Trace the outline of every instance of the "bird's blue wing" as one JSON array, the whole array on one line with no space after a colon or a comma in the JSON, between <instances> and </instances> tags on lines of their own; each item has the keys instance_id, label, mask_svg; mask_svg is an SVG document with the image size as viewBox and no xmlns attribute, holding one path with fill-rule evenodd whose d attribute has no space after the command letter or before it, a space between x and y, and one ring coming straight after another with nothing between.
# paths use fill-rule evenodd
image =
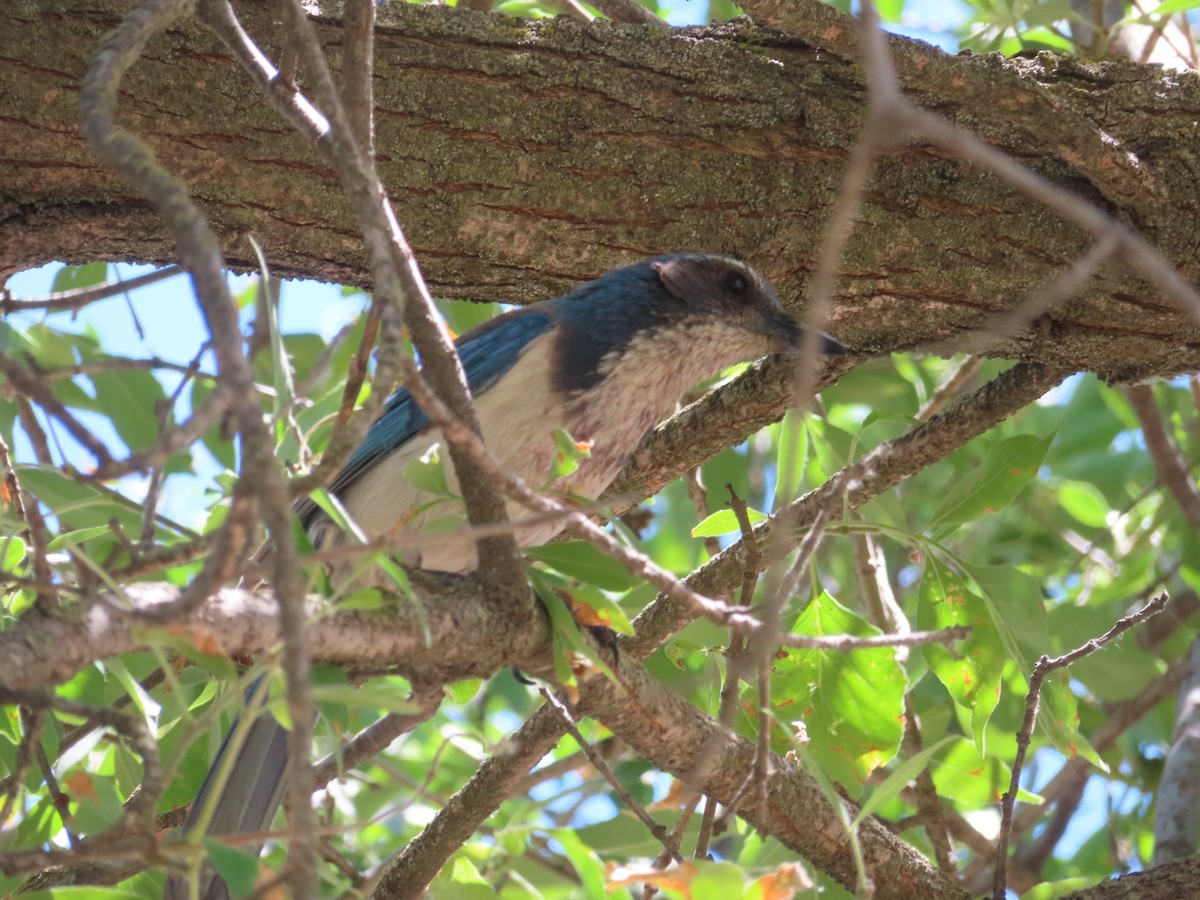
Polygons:
<instances>
[{"instance_id":1,"label":"bird's blue wing","mask_svg":"<svg viewBox=\"0 0 1200 900\"><path fill-rule=\"evenodd\" d=\"M511 369L523 349L552 326L552 316L547 312L534 309L518 309L494 318L463 335L456 345L473 397L479 397ZM372 425L363 441L327 489L338 497L374 465L425 429L431 422L405 388L399 388L385 400L383 413ZM316 517L319 507L306 497L296 504L295 510L306 530Z\"/></svg>"}]
</instances>

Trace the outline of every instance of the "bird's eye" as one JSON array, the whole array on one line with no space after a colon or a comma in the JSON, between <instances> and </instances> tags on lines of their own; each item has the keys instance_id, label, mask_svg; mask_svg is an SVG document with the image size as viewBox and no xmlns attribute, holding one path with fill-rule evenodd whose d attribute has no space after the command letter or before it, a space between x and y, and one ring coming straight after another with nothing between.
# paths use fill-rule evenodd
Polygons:
<instances>
[{"instance_id":1,"label":"bird's eye","mask_svg":"<svg viewBox=\"0 0 1200 900\"><path fill-rule=\"evenodd\" d=\"M745 294L749 287L749 281L743 273L736 271L730 271L725 278L725 285L729 292L737 296Z\"/></svg>"}]
</instances>

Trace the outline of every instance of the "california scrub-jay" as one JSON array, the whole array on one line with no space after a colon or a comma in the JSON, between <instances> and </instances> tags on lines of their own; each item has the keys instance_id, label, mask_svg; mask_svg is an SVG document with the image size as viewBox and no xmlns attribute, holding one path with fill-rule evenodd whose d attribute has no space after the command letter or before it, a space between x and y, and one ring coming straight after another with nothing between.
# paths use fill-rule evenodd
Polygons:
<instances>
[{"instance_id":1,"label":"california scrub-jay","mask_svg":"<svg viewBox=\"0 0 1200 900\"><path fill-rule=\"evenodd\" d=\"M591 442L590 454L559 488L589 499L599 496L625 464L644 435L673 411L681 392L730 365L772 353L798 351L804 328L784 311L768 283L750 267L733 259L703 254L673 254L615 270L561 297L503 314L462 336L457 345L488 447L507 470L538 486L545 480L555 449L552 430L562 428L577 442ZM442 438L403 387L387 398L382 414L329 488L368 537L387 534L399 525L417 529L439 514L436 509L413 513L432 499L405 480L406 467ZM184 831L194 831L200 810L215 802L207 833L215 836L266 831L281 801L286 763L285 732L270 716L260 716L252 726L219 798L210 801L213 777L229 746L228 735L190 811ZM462 535L447 534L445 539L405 559L406 563L444 572L468 572L477 565L473 542ZM310 499L298 502L296 511L314 546L327 546L343 538L338 528ZM563 526L555 521L518 531L519 543L531 547L551 539ZM224 883L206 867L200 896L205 900L229 897ZM186 881L173 875L167 882L167 898L187 898ZM826 355L845 352L839 342L821 334L819 348Z\"/></svg>"}]
</instances>

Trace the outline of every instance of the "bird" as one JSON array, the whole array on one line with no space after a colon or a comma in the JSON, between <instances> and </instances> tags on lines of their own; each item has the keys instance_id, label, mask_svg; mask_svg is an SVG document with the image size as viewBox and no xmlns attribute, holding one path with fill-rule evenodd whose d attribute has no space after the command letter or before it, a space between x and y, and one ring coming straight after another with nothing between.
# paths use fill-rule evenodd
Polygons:
<instances>
[{"instance_id":1,"label":"bird","mask_svg":"<svg viewBox=\"0 0 1200 900\"><path fill-rule=\"evenodd\" d=\"M531 484L543 485L557 449L552 434L560 428L590 451L577 470L546 486L589 500L598 497L628 461L644 436L674 411L681 393L732 365L775 353L798 353L806 328L785 310L767 280L746 263L721 255L675 252L613 270L559 297L506 312L465 333L456 344L487 446L502 465ZM368 538L433 525L440 514L429 496L404 476L414 461L425 458L443 441L440 433L403 386L390 395L362 442L327 488ZM249 727L232 765L225 758L235 750L227 734L181 829L192 838L207 818L205 833L213 837L266 832L281 802L286 770L286 731L270 716L258 716ZM403 554L404 564L444 573L470 573L478 565L473 541L463 533L449 533ZM315 549L351 540L310 497L296 503L295 513ZM555 537L563 523L551 520L516 532L521 546L537 546ZM209 864L201 871L201 900L226 900L229 890ZM186 877L170 874L164 897L175 900L191 896ZM821 332L816 343L821 354L840 355L847 351L837 340ZM232 766L216 799L217 770ZM362 573L344 569L330 575L363 578ZM447 472L448 487L455 489L453 473Z\"/></svg>"}]
</instances>

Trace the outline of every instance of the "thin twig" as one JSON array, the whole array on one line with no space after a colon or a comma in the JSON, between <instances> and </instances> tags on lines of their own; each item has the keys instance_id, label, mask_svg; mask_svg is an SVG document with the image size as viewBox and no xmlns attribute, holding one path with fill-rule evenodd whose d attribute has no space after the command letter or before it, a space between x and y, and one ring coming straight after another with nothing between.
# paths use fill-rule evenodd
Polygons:
<instances>
[{"instance_id":1,"label":"thin twig","mask_svg":"<svg viewBox=\"0 0 1200 900\"><path fill-rule=\"evenodd\" d=\"M118 281L60 292L41 298L18 299L13 297L6 291L0 291L0 315L32 310L57 311L74 311L94 302L120 295L185 273L181 267L172 265L135 277Z\"/></svg>"},{"instance_id":2,"label":"thin twig","mask_svg":"<svg viewBox=\"0 0 1200 900\"><path fill-rule=\"evenodd\" d=\"M1048 673L1065 667L1082 658L1095 652L1114 639L1162 610L1170 598L1164 592L1134 613L1120 619L1104 634L1087 642L1066 654L1052 659L1043 655L1036 664L1029 680L1024 719L1017 737L1017 747L1010 778L1010 784L1001 801L1002 818L998 836L992 894L994 900L1004 900L1007 881L1006 869L1008 848L1013 824L1013 813L1021 772L1036 722L1040 700L1041 685Z\"/></svg>"},{"instance_id":3,"label":"thin twig","mask_svg":"<svg viewBox=\"0 0 1200 900\"><path fill-rule=\"evenodd\" d=\"M682 852L674 839L628 792L612 773L600 755L582 735L579 731L572 713L566 704L550 691L543 687L539 691L546 703L555 709L565 725L567 731L574 739L593 766L611 785L622 802L647 828L677 863L683 862Z\"/></svg>"},{"instance_id":4,"label":"thin twig","mask_svg":"<svg viewBox=\"0 0 1200 900\"><path fill-rule=\"evenodd\" d=\"M181 364L155 357L142 359L121 357L113 357L104 359L84 361L73 366L51 369L40 369L37 376L48 381L56 381L83 375L87 376L110 372L136 370L166 370L184 373L192 371L192 364ZM197 372L193 375L209 380L215 380L215 376L210 373Z\"/></svg>"},{"instance_id":5,"label":"thin twig","mask_svg":"<svg viewBox=\"0 0 1200 900\"><path fill-rule=\"evenodd\" d=\"M17 704L34 709L53 709L91 721L98 727L111 728L124 738L131 752L141 760L143 768L141 788L126 805L121 827L131 830L153 828L154 809L163 788L162 773L159 763L157 744L142 719L118 711L109 707L99 707L62 697L48 691L14 690L0 685L0 703Z\"/></svg>"},{"instance_id":6,"label":"thin twig","mask_svg":"<svg viewBox=\"0 0 1200 900\"><path fill-rule=\"evenodd\" d=\"M92 434L91 430L79 422L54 395L53 391L39 375L28 370L7 354L0 353L0 371L12 384L14 388L38 404L46 414L64 425L75 440L95 458L97 467L103 467L112 462L108 448Z\"/></svg>"},{"instance_id":7,"label":"thin twig","mask_svg":"<svg viewBox=\"0 0 1200 900\"><path fill-rule=\"evenodd\" d=\"M941 410L948 401L959 395L964 386L979 369L983 361L981 356L969 356L961 361L954 369L947 374L934 390L934 392L914 417L920 421L926 421Z\"/></svg>"},{"instance_id":8,"label":"thin twig","mask_svg":"<svg viewBox=\"0 0 1200 900\"><path fill-rule=\"evenodd\" d=\"M17 519L24 524L23 535L27 542L35 581L48 587L38 592L45 597L45 603L56 602L56 589L52 587L54 579L47 557L48 534L45 522L35 498L31 497L28 504L13 464L7 443L0 435L0 467L3 471L4 484ZM0 822L8 821L5 816L0 816Z\"/></svg>"},{"instance_id":9,"label":"thin twig","mask_svg":"<svg viewBox=\"0 0 1200 900\"><path fill-rule=\"evenodd\" d=\"M943 807L929 768L925 766L917 775L915 782L917 805L925 832L933 846L935 859L940 869L952 877L956 870L949 839L944 822ZM911 758L922 752L924 745L916 708L910 693L904 697L905 711L904 730L902 740L906 754Z\"/></svg>"},{"instance_id":10,"label":"thin twig","mask_svg":"<svg viewBox=\"0 0 1200 900\"><path fill-rule=\"evenodd\" d=\"M697 467L686 473L683 477L688 493L697 517L698 522L702 521L709 515L708 504L708 491L703 482L701 469ZM709 535L704 538L704 546L710 558L717 555L720 551L720 543L716 536Z\"/></svg>"},{"instance_id":11,"label":"thin twig","mask_svg":"<svg viewBox=\"0 0 1200 900\"><path fill-rule=\"evenodd\" d=\"M22 788L23 783L34 758L35 748L40 748L44 722L44 710L41 708L21 709L22 736L17 748L11 774L5 778L3 783L4 799L3 805L0 809L0 822L7 822Z\"/></svg>"},{"instance_id":12,"label":"thin twig","mask_svg":"<svg viewBox=\"0 0 1200 900\"><path fill-rule=\"evenodd\" d=\"M1150 385L1138 384L1128 388L1126 394L1139 422L1158 480L1171 493L1188 523L1194 528L1200 529L1200 494L1183 457L1167 435Z\"/></svg>"},{"instance_id":13,"label":"thin twig","mask_svg":"<svg viewBox=\"0 0 1200 900\"><path fill-rule=\"evenodd\" d=\"M398 737L407 733L433 716L439 708L443 694L441 684L419 688L414 687L410 697L415 707L414 712L404 714L390 713L365 728L344 744L338 754L332 754L315 765L313 772L314 783L322 788L342 772L352 769L386 749Z\"/></svg>"}]
</instances>

